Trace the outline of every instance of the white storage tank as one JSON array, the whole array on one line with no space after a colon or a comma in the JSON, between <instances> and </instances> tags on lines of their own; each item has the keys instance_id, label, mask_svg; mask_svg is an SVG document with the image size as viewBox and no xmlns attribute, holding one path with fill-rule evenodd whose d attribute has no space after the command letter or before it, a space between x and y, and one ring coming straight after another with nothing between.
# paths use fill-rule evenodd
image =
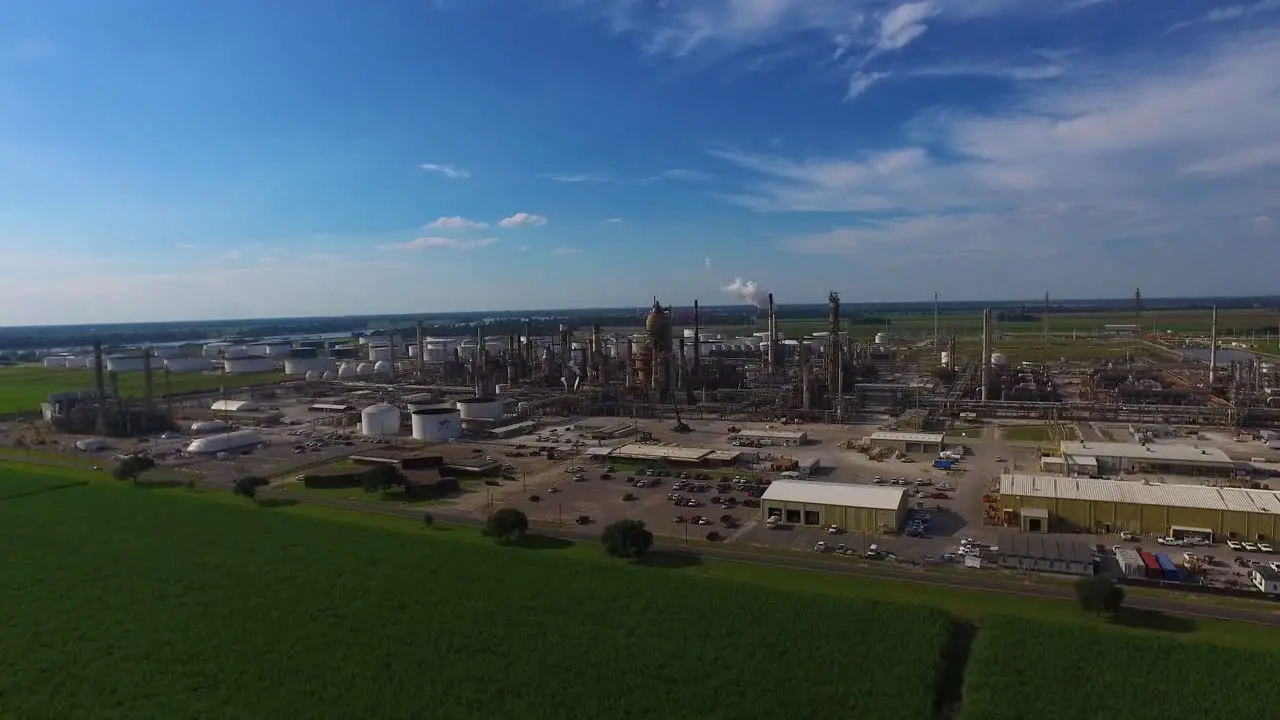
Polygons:
<instances>
[{"instance_id":1,"label":"white storage tank","mask_svg":"<svg viewBox=\"0 0 1280 720\"><path fill-rule=\"evenodd\" d=\"M457 401L456 405L461 414L461 420L485 420L490 421L502 419L504 412L504 405L503 401L493 397L482 396L466 398Z\"/></svg>"},{"instance_id":2,"label":"white storage tank","mask_svg":"<svg viewBox=\"0 0 1280 720\"><path fill-rule=\"evenodd\" d=\"M874 339L874 344L879 345L886 345L890 343L890 335L887 333L881 332L875 334Z\"/></svg>"},{"instance_id":3,"label":"white storage tank","mask_svg":"<svg viewBox=\"0 0 1280 720\"><path fill-rule=\"evenodd\" d=\"M694 328L683 328L683 338L689 339L696 338L697 334Z\"/></svg>"},{"instance_id":4,"label":"white storage tank","mask_svg":"<svg viewBox=\"0 0 1280 720\"><path fill-rule=\"evenodd\" d=\"M289 355L293 348L292 344L287 342L271 342L263 345L263 349L267 355Z\"/></svg>"},{"instance_id":5,"label":"white storage tank","mask_svg":"<svg viewBox=\"0 0 1280 720\"><path fill-rule=\"evenodd\" d=\"M228 358L243 358L251 355L247 347L240 345L229 345L223 349L223 357Z\"/></svg>"},{"instance_id":6,"label":"white storage tank","mask_svg":"<svg viewBox=\"0 0 1280 720\"><path fill-rule=\"evenodd\" d=\"M379 403L365 408L361 414L363 434L367 436L381 437L398 435L400 430L400 411L395 407L387 404Z\"/></svg>"},{"instance_id":7,"label":"white storage tank","mask_svg":"<svg viewBox=\"0 0 1280 720\"><path fill-rule=\"evenodd\" d=\"M308 382L318 382L323 379L323 375L322 371L313 369L308 371L305 375L305 380Z\"/></svg>"},{"instance_id":8,"label":"white storage tank","mask_svg":"<svg viewBox=\"0 0 1280 720\"><path fill-rule=\"evenodd\" d=\"M231 430L231 426L227 422L220 420L207 420L205 421L198 421L193 423L190 428L191 432L198 434L209 434L221 432L227 432Z\"/></svg>"},{"instance_id":9,"label":"white storage tank","mask_svg":"<svg viewBox=\"0 0 1280 720\"><path fill-rule=\"evenodd\" d=\"M258 447L267 444L257 432L250 430L238 430L227 433L219 433L196 439L185 448L185 452L189 454L207 454Z\"/></svg>"},{"instance_id":10,"label":"white storage tank","mask_svg":"<svg viewBox=\"0 0 1280 720\"><path fill-rule=\"evenodd\" d=\"M268 357L253 356L235 358L229 357L224 361L224 369L229 374L259 373L270 372L276 370L276 360Z\"/></svg>"},{"instance_id":11,"label":"white storage tank","mask_svg":"<svg viewBox=\"0 0 1280 720\"><path fill-rule=\"evenodd\" d=\"M339 368L337 372L337 379L348 380L357 378L357 368L356 364L349 362L344 362Z\"/></svg>"},{"instance_id":12,"label":"white storage tank","mask_svg":"<svg viewBox=\"0 0 1280 720\"><path fill-rule=\"evenodd\" d=\"M485 349L491 357L498 357L503 352L509 349L509 345L508 342L502 341L488 341L485 345Z\"/></svg>"},{"instance_id":13,"label":"white storage tank","mask_svg":"<svg viewBox=\"0 0 1280 720\"><path fill-rule=\"evenodd\" d=\"M375 369L374 365L371 363L359 363L355 369L357 377L364 378L373 376Z\"/></svg>"},{"instance_id":14,"label":"white storage tank","mask_svg":"<svg viewBox=\"0 0 1280 720\"><path fill-rule=\"evenodd\" d=\"M80 357L69 357L66 362L66 368L72 368L81 369L89 367L90 363L90 358Z\"/></svg>"},{"instance_id":15,"label":"white storage tank","mask_svg":"<svg viewBox=\"0 0 1280 720\"><path fill-rule=\"evenodd\" d=\"M380 360L374 364L374 374L378 376L390 376L392 373L392 364L387 360Z\"/></svg>"},{"instance_id":16,"label":"white storage tank","mask_svg":"<svg viewBox=\"0 0 1280 720\"><path fill-rule=\"evenodd\" d=\"M998 352L993 352L990 359L993 366L1004 367L1008 363L1008 358L1005 354Z\"/></svg>"},{"instance_id":17,"label":"white storage tank","mask_svg":"<svg viewBox=\"0 0 1280 720\"><path fill-rule=\"evenodd\" d=\"M437 408L418 410L411 414L412 437L417 440L429 442L444 442L461 437L462 433L461 414L456 408Z\"/></svg>"},{"instance_id":18,"label":"white storage tank","mask_svg":"<svg viewBox=\"0 0 1280 720\"><path fill-rule=\"evenodd\" d=\"M145 362L143 357L139 356L113 355L105 358L106 370L110 372L128 372L143 371ZM153 369L158 368L161 364L157 361L153 363Z\"/></svg>"},{"instance_id":19,"label":"white storage tank","mask_svg":"<svg viewBox=\"0 0 1280 720\"><path fill-rule=\"evenodd\" d=\"M940 353L940 365L944 366L948 366L950 363L950 352L946 351Z\"/></svg>"},{"instance_id":20,"label":"white storage tank","mask_svg":"<svg viewBox=\"0 0 1280 720\"><path fill-rule=\"evenodd\" d=\"M67 357L57 356L55 357L47 357L43 359L43 366L47 368L67 368Z\"/></svg>"},{"instance_id":21,"label":"white storage tank","mask_svg":"<svg viewBox=\"0 0 1280 720\"><path fill-rule=\"evenodd\" d=\"M296 376L304 375L313 370L322 372L326 370L332 369L332 361L326 358L292 358L284 361L284 371L287 375Z\"/></svg>"},{"instance_id":22,"label":"white storage tank","mask_svg":"<svg viewBox=\"0 0 1280 720\"><path fill-rule=\"evenodd\" d=\"M373 362L388 361L391 359L391 349L389 345L369 345L369 360Z\"/></svg>"},{"instance_id":23,"label":"white storage tank","mask_svg":"<svg viewBox=\"0 0 1280 720\"><path fill-rule=\"evenodd\" d=\"M202 353L204 357L211 358L220 358L223 354L231 345L230 343L222 342L207 343L203 348Z\"/></svg>"},{"instance_id":24,"label":"white storage tank","mask_svg":"<svg viewBox=\"0 0 1280 720\"><path fill-rule=\"evenodd\" d=\"M186 357L184 358L172 358L164 361L164 366L167 371L174 373L202 372L212 370L214 366L212 359L201 357Z\"/></svg>"},{"instance_id":25,"label":"white storage tank","mask_svg":"<svg viewBox=\"0 0 1280 720\"><path fill-rule=\"evenodd\" d=\"M456 403L444 399L440 397L429 394L421 394L408 397L405 399L409 411L414 412L422 410L447 409L457 409Z\"/></svg>"}]
</instances>

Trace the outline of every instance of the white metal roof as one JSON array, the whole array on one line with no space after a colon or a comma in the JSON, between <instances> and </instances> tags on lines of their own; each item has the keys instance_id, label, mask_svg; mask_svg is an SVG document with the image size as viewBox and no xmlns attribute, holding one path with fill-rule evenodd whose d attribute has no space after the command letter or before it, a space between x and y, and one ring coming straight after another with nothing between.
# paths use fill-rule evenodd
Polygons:
<instances>
[{"instance_id":1,"label":"white metal roof","mask_svg":"<svg viewBox=\"0 0 1280 720\"><path fill-rule=\"evenodd\" d=\"M637 443L619 446L610 454L613 456L646 459L667 459L687 461L699 461L712 453L712 449L671 446L648 445Z\"/></svg>"},{"instance_id":2,"label":"white metal roof","mask_svg":"<svg viewBox=\"0 0 1280 720\"><path fill-rule=\"evenodd\" d=\"M719 462L733 462L743 454L741 452L732 450L715 450L703 459Z\"/></svg>"},{"instance_id":3,"label":"white metal roof","mask_svg":"<svg viewBox=\"0 0 1280 720\"><path fill-rule=\"evenodd\" d=\"M1148 444L1105 442L1061 442L1061 450L1064 455L1118 458L1139 461L1209 465L1233 465L1233 461L1221 450L1211 447L1197 447L1180 444Z\"/></svg>"},{"instance_id":4,"label":"white metal roof","mask_svg":"<svg viewBox=\"0 0 1280 720\"><path fill-rule=\"evenodd\" d=\"M736 435L746 437L768 438L798 440L801 441L807 439L807 433L800 431L788 431L761 429L744 429L739 431Z\"/></svg>"},{"instance_id":5,"label":"white metal roof","mask_svg":"<svg viewBox=\"0 0 1280 720\"><path fill-rule=\"evenodd\" d=\"M1206 486L1167 484L1143 484L1139 482L1087 479L1036 475L1004 474L1000 480L1001 493L1018 496L1100 501L1229 511L1280 514L1280 492L1267 490L1248 490L1240 488L1219 488Z\"/></svg>"},{"instance_id":6,"label":"white metal roof","mask_svg":"<svg viewBox=\"0 0 1280 720\"><path fill-rule=\"evenodd\" d=\"M808 504L895 510L901 506L905 490L899 488L829 482L790 480L776 480L768 486L761 500Z\"/></svg>"},{"instance_id":7,"label":"white metal roof","mask_svg":"<svg viewBox=\"0 0 1280 720\"><path fill-rule=\"evenodd\" d=\"M892 431L880 431L872 434L869 439L873 441L909 442L916 443L933 443L940 444L944 442L945 438L945 433L890 432Z\"/></svg>"},{"instance_id":8,"label":"white metal roof","mask_svg":"<svg viewBox=\"0 0 1280 720\"><path fill-rule=\"evenodd\" d=\"M1079 455L1072 455L1070 458L1071 463L1076 466L1097 467L1098 461L1096 457ZM1040 459L1042 464L1057 465L1064 465L1066 462L1066 458L1051 456L1044 456Z\"/></svg>"},{"instance_id":9,"label":"white metal roof","mask_svg":"<svg viewBox=\"0 0 1280 720\"><path fill-rule=\"evenodd\" d=\"M344 404L326 403L318 403L310 406L311 411L312 410L343 411L353 410L352 406Z\"/></svg>"},{"instance_id":10,"label":"white metal roof","mask_svg":"<svg viewBox=\"0 0 1280 720\"><path fill-rule=\"evenodd\" d=\"M194 440L185 448L186 452L194 454L218 452L260 444L264 441L259 434L251 430L239 430L231 432L212 435Z\"/></svg>"},{"instance_id":11,"label":"white metal roof","mask_svg":"<svg viewBox=\"0 0 1280 720\"><path fill-rule=\"evenodd\" d=\"M218 411L226 411L233 412L258 410L258 405L252 401L236 400L219 400L212 403L211 410Z\"/></svg>"}]
</instances>

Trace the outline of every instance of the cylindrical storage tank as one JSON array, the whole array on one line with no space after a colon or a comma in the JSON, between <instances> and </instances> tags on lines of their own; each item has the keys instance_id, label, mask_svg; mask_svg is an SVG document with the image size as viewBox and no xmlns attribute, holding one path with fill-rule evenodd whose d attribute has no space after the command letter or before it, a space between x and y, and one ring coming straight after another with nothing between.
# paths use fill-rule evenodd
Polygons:
<instances>
[{"instance_id":1,"label":"cylindrical storage tank","mask_svg":"<svg viewBox=\"0 0 1280 720\"><path fill-rule=\"evenodd\" d=\"M276 368L276 362L273 358L253 356L253 357L227 358L224 362L225 371L229 374L273 372Z\"/></svg>"},{"instance_id":2,"label":"cylindrical storage tank","mask_svg":"<svg viewBox=\"0 0 1280 720\"><path fill-rule=\"evenodd\" d=\"M485 348L488 354L492 357L498 357L500 354L508 349L508 343L501 341L489 341L485 343Z\"/></svg>"},{"instance_id":3,"label":"cylindrical storage tank","mask_svg":"<svg viewBox=\"0 0 1280 720\"><path fill-rule=\"evenodd\" d=\"M188 358L173 358L164 361L165 369L173 373L204 372L213 369L214 365L211 359L203 357L190 357Z\"/></svg>"},{"instance_id":4,"label":"cylindrical storage tank","mask_svg":"<svg viewBox=\"0 0 1280 720\"><path fill-rule=\"evenodd\" d=\"M250 353L247 347L243 346L230 345L223 349L223 357L228 358L241 358L250 356Z\"/></svg>"},{"instance_id":5,"label":"cylindrical storage tank","mask_svg":"<svg viewBox=\"0 0 1280 720\"><path fill-rule=\"evenodd\" d=\"M496 384L494 387L494 391L496 395L501 395L505 394L507 387L505 384Z\"/></svg>"},{"instance_id":6,"label":"cylindrical storage tank","mask_svg":"<svg viewBox=\"0 0 1280 720\"><path fill-rule=\"evenodd\" d=\"M683 328L683 337L688 339L697 337L697 335L694 328Z\"/></svg>"},{"instance_id":7,"label":"cylindrical storage tank","mask_svg":"<svg viewBox=\"0 0 1280 720\"><path fill-rule=\"evenodd\" d=\"M47 368L66 368L68 359L64 357L47 357L43 359L43 366Z\"/></svg>"},{"instance_id":8,"label":"cylindrical storage tank","mask_svg":"<svg viewBox=\"0 0 1280 720\"><path fill-rule=\"evenodd\" d=\"M498 420L502 418L504 405L503 401L493 397L472 397L458 400L456 404L463 420Z\"/></svg>"},{"instance_id":9,"label":"cylindrical storage tank","mask_svg":"<svg viewBox=\"0 0 1280 720\"><path fill-rule=\"evenodd\" d=\"M387 361L391 359L391 349L389 345L370 345L368 357L371 362Z\"/></svg>"},{"instance_id":10,"label":"cylindrical storage tank","mask_svg":"<svg viewBox=\"0 0 1280 720\"><path fill-rule=\"evenodd\" d=\"M312 359L320 357L320 352L318 348L310 347L298 347L296 348L291 348L287 353L289 357L301 359Z\"/></svg>"},{"instance_id":11,"label":"cylindrical storage tank","mask_svg":"<svg viewBox=\"0 0 1280 720\"><path fill-rule=\"evenodd\" d=\"M273 342L262 345L267 355L291 355L293 348L292 343L283 342Z\"/></svg>"},{"instance_id":12,"label":"cylindrical storage tank","mask_svg":"<svg viewBox=\"0 0 1280 720\"><path fill-rule=\"evenodd\" d=\"M143 371L145 363L144 358L137 356L110 356L105 358L106 370L110 372L126 372ZM160 368L160 361L154 361L153 368Z\"/></svg>"},{"instance_id":13,"label":"cylindrical storage tank","mask_svg":"<svg viewBox=\"0 0 1280 720\"><path fill-rule=\"evenodd\" d=\"M207 434L230 431L231 427L227 422L220 420L208 420L206 421L199 421L192 424L190 428L191 432L199 434Z\"/></svg>"},{"instance_id":14,"label":"cylindrical storage tank","mask_svg":"<svg viewBox=\"0 0 1280 720\"><path fill-rule=\"evenodd\" d=\"M940 365L946 366L950 364L950 352L944 351L940 353Z\"/></svg>"},{"instance_id":15,"label":"cylindrical storage tank","mask_svg":"<svg viewBox=\"0 0 1280 720\"><path fill-rule=\"evenodd\" d=\"M882 333L876 333L874 337L874 344L879 345L885 345L890 343L890 337L888 333L880 332Z\"/></svg>"},{"instance_id":16,"label":"cylindrical storage tank","mask_svg":"<svg viewBox=\"0 0 1280 720\"><path fill-rule=\"evenodd\" d=\"M338 378L338 373L333 370L323 371L322 380L325 381L336 381Z\"/></svg>"},{"instance_id":17,"label":"cylindrical storage tank","mask_svg":"<svg viewBox=\"0 0 1280 720\"><path fill-rule=\"evenodd\" d=\"M151 348L154 357L163 358L172 358L181 356L181 349L179 346L169 345L165 345L161 346L156 346Z\"/></svg>"},{"instance_id":18,"label":"cylindrical storage tank","mask_svg":"<svg viewBox=\"0 0 1280 720\"><path fill-rule=\"evenodd\" d=\"M1006 365L1009 360L1005 354L998 352L993 352L990 359L992 364L998 367L1002 367Z\"/></svg>"},{"instance_id":19,"label":"cylindrical storage tank","mask_svg":"<svg viewBox=\"0 0 1280 720\"><path fill-rule=\"evenodd\" d=\"M462 427L460 411L455 408L438 408L414 411L411 416L412 437L416 440L431 442L444 442L461 437Z\"/></svg>"},{"instance_id":20,"label":"cylindrical storage tank","mask_svg":"<svg viewBox=\"0 0 1280 720\"><path fill-rule=\"evenodd\" d=\"M66 365L67 368L75 368L79 369L88 367L90 364L90 359L82 357L73 357L67 358Z\"/></svg>"},{"instance_id":21,"label":"cylindrical storage tank","mask_svg":"<svg viewBox=\"0 0 1280 720\"><path fill-rule=\"evenodd\" d=\"M371 363L359 363L355 369L357 377L371 377L374 373L374 365Z\"/></svg>"},{"instance_id":22,"label":"cylindrical storage tank","mask_svg":"<svg viewBox=\"0 0 1280 720\"><path fill-rule=\"evenodd\" d=\"M362 431L364 435L377 437L398 435L400 428L400 412L396 407L380 403L368 407L363 410L361 415L362 423Z\"/></svg>"},{"instance_id":23,"label":"cylindrical storage tank","mask_svg":"<svg viewBox=\"0 0 1280 720\"><path fill-rule=\"evenodd\" d=\"M322 380L323 375L322 371L313 369L308 371L305 375L305 380L308 382L317 382Z\"/></svg>"},{"instance_id":24,"label":"cylindrical storage tank","mask_svg":"<svg viewBox=\"0 0 1280 720\"><path fill-rule=\"evenodd\" d=\"M411 413L422 410L447 409L456 409L456 403L444 399L438 396L427 393L409 396L405 398L408 409Z\"/></svg>"},{"instance_id":25,"label":"cylindrical storage tank","mask_svg":"<svg viewBox=\"0 0 1280 720\"><path fill-rule=\"evenodd\" d=\"M390 376L392 373L392 364L387 360L380 360L374 364L373 370L375 375L384 376Z\"/></svg>"},{"instance_id":26,"label":"cylindrical storage tank","mask_svg":"<svg viewBox=\"0 0 1280 720\"><path fill-rule=\"evenodd\" d=\"M337 373L338 378L344 380L355 379L358 375L357 370L357 366L355 363L347 362L341 365L338 370Z\"/></svg>"},{"instance_id":27,"label":"cylindrical storage tank","mask_svg":"<svg viewBox=\"0 0 1280 720\"><path fill-rule=\"evenodd\" d=\"M340 347L336 347L329 351L330 356L335 359L342 360L354 360L358 357L357 348L350 346L342 346Z\"/></svg>"},{"instance_id":28,"label":"cylindrical storage tank","mask_svg":"<svg viewBox=\"0 0 1280 720\"><path fill-rule=\"evenodd\" d=\"M204 345L202 352L203 356L209 358L217 358L222 356L222 354L230 345L229 343L221 342L215 342Z\"/></svg>"}]
</instances>

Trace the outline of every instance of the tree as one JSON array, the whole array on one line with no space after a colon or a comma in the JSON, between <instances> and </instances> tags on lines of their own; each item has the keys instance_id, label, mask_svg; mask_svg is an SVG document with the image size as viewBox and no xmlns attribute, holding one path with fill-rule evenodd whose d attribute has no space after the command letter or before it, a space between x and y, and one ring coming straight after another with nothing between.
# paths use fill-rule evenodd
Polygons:
<instances>
[{"instance_id":1,"label":"tree","mask_svg":"<svg viewBox=\"0 0 1280 720\"><path fill-rule=\"evenodd\" d=\"M406 485L407 479L400 469L393 465L385 464L378 464L365 473L362 483L364 490L368 493L382 492L395 487L402 487Z\"/></svg>"},{"instance_id":2,"label":"tree","mask_svg":"<svg viewBox=\"0 0 1280 720\"><path fill-rule=\"evenodd\" d=\"M502 508L491 514L486 521L483 534L496 540L501 544L510 544L521 541L528 532L529 522L527 516L520 510L512 508Z\"/></svg>"},{"instance_id":3,"label":"tree","mask_svg":"<svg viewBox=\"0 0 1280 720\"><path fill-rule=\"evenodd\" d=\"M232 490L234 494L251 499L255 498L257 489L270 483L264 478L249 475L238 478L233 485Z\"/></svg>"},{"instance_id":4,"label":"tree","mask_svg":"<svg viewBox=\"0 0 1280 720\"><path fill-rule=\"evenodd\" d=\"M434 516L429 512L425 512L422 517L423 524L427 527L432 527L434 524Z\"/></svg>"},{"instance_id":5,"label":"tree","mask_svg":"<svg viewBox=\"0 0 1280 720\"><path fill-rule=\"evenodd\" d=\"M155 461L150 456L130 455L121 460L113 470L113 476L119 480L127 480L135 482L141 474L155 467Z\"/></svg>"},{"instance_id":6,"label":"tree","mask_svg":"<svg viewBox=\"0 0 1280 720\"><path fill-rule=\"evenodd\" d=\"M1125 591L1110 575L1099 574L1089 577L1082 578L1076 582L1076 593L1082 608L1087 612L1091 612L1098 616L1105 615L1112 616L1120 610L1125 598Z\"/></svg>"},{"instance_id":7,"label":"tree","mask_svg":"<svg viewBox=\"0 0 1280 720\"><path fill-rule=\"evenodd\" d=\"M654 540L652 532L648 531L643 521L624 519L615 522L607 526L603 531L601 541L606 553L613 557L634 559L638 560L643 558L652 547Z\"/></svg>"}]
</instances>

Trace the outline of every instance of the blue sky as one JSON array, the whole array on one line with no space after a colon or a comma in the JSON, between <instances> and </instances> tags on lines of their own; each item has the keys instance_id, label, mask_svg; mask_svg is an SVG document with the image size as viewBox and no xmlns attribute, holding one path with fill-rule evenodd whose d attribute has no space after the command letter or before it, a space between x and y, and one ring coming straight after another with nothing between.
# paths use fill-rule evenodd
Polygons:
<instances>
[{"instance_id":1,"label":"blue sky","mask_svg":"<svg viewBox=\"0 0 1280 720\"><path fill-rule=\"evenodd\" d=\"M831 288L853 301L1059 297L1241 294L1273 293L1280 242L1280 0L1217 3L1182 0L966 0L894 2L863 0L384 0L159 1L0 0L0 325L256 316L644 305L655 293L670 302L732 302L735 278L774 292L780 302L821 302Z\"/></svg>"}]
</instances>

